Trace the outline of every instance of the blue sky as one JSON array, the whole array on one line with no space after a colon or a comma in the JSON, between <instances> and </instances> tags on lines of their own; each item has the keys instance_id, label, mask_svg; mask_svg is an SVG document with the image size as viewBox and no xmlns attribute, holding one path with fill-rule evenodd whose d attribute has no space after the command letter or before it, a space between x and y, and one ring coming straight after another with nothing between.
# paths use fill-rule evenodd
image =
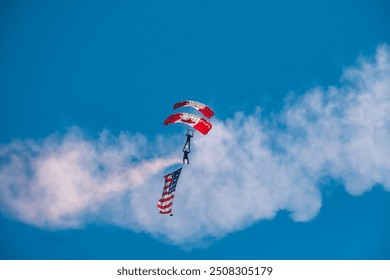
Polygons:
<instances>
[{"instance_id":1,"label":"blue sky","mask_svg":"<svg viewBox=\"0 0 390 280\"><path fill-rule=\"evenodd\" d=\"M112 3L101 1L36 1L1 1L0 6L0 186L2 197L0 201L0 259L390 259L390 212L388 132L389 66L390 19L387 1L344 1L308 1L196 1L119 1ZM163 187L163 175L174 168L185 138L183 125L164 127L162 123L175 102L187 99L199 100L210 105L216 113L213 132L206 136L196 135L190 165L186 166L178 185L174 217L159 216L155 205ZM199 207L190 207L198 197ZM229 193L241 199L230 199Z\"/></svg>"}]
</instances>

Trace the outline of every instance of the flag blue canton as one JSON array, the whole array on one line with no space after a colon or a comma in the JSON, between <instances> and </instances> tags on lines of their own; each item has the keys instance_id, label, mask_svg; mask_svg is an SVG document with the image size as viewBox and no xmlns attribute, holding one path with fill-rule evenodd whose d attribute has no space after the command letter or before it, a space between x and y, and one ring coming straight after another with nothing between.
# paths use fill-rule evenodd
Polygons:
<instances>
[{"instance_id":1,"label":"flag blue canton","mask_svg":"<svg viewBox=\"0 0 390 280\"><path fill-rule=\"evenodd\" d=\"M175 192L176 186L181 172L182 168L181 168L176 171L172 173L172 181L171 183L168 191L169 193L170 194L174 192Z\"/></svg>"}]
</instances>

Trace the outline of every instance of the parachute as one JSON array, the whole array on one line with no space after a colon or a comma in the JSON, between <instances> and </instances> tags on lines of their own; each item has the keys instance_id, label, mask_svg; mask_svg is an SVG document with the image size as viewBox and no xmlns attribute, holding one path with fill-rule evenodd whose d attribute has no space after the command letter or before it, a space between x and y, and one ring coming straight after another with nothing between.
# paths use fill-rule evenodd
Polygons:
<instances>
[{"instance_id":1,"label":"parachute","mask_svg":"<svg viewBox=\"0 0 390 280\"><path fill-rule=\"evenodd\" d=\"M178 113L168 116L167 118L164 122L164 125L167 125L177 123L183 123L188 125L192 127L204 135L205 135L211 130L212 126L207 120L196 115L187 113Z\"/></svg>"},{"instance_id":2,"label":"parachute","mask_svg":"<svg viewBox=\"0 0 390 280\"><path fill-rule=\"evenodd\" d=\"M214 114L213 110L211 108L204 104L196 101L186 100L184 101L179 102L175 104L174 103L173 109L177 109L183 107L189 106L194 108L200 112L207 118L211 118Z\"/></svg>"}]
</instances>

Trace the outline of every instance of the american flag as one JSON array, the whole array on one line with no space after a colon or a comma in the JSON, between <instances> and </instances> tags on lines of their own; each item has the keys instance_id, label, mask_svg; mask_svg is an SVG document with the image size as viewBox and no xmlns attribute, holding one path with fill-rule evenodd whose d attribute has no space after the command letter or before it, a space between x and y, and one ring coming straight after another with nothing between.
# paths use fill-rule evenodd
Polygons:
<instances>
[{"instance_id":1,"label":"american flag","mask_svg":"<svg viewBox=\"0 0 390 280\"><path fill-rule=\"evenodd\" d=\"M160 210L159 214L171 214L172 212L172 206L175 192L177 183L181 172L182 168L181 168L171 173L170 173L164 176L165 180L165 184L163 189L162 196L159 200L157 206Z\"/></svg>"}]
</instances>

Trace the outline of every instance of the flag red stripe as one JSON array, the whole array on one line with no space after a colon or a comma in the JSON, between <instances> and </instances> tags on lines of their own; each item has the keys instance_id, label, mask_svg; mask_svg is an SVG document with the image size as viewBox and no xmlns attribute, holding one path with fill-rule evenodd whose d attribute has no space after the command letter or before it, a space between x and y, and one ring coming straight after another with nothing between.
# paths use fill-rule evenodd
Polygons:
<instances>
[{"instance_id":1,"label":"flag red stripe","mask_svg":"<svg viewBox=\"0 0 390 280\"><path fill-rule=\"evenodd\" d=\"M172 206L173 202L170 202L170 203L162 205L161 204L159 205L158 206L159 209L163 209L170 208Z\"/></svg>"},{"instance_id":2,"label":"flag red stripe","mask_svg":"<svg viewBox=\"0 0 390 280\"><path fill-rule=\"evenodd\" d=\"M160 212L158 213L163 214L170 214L172 211L172 209L167 210L169 211L165 211L165 212L160 210Z\"/></svg>"},{"instance_id":3,"label":"flag red stripe","mask_svg":"<svg viewBox=\"0 0 390 280\"><path fill-rule=\"evenodd\" d=\"M164 198L162 198L158 201L161 202L162 205L163 203L171 200L174 198L174 195Z\"/></svg>"}]
</instances>

